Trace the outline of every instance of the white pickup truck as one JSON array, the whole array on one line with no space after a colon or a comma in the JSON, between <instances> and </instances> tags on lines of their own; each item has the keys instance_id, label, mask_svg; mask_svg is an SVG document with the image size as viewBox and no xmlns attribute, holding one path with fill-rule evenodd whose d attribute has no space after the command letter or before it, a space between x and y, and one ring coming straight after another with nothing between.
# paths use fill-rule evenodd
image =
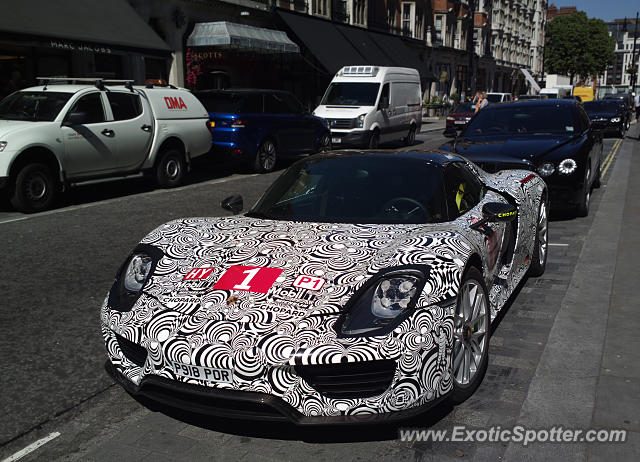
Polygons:
<instances>
[{"instance_id":1,"label":"white pickup truck","mask_svg":"<svg viewBox=\"0 0 640 462\"><path fill-rule=\"evenodd\" d=\"M14 208L24 212L37 212L51 207L57 194L71 185L108 177L122 177L136 174L151 173L161 187L172 187L181 184L192 159L208 152L211 146L211 136L208 113L196 97L186 90L168 86L134 86L128 81L113 81L91 80L93 84L83 82L90 79L72 79L81 83L63 84L52 79L41 86L28 88L14 93L0 101L0 189L7 193Z\"/></svg>"}]
</instances>

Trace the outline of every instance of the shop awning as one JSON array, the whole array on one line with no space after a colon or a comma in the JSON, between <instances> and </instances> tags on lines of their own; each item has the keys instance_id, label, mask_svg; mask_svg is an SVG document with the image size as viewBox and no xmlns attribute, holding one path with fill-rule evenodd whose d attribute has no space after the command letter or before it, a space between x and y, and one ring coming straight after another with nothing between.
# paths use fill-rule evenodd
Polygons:
<instances>
[{"instance_id":1,"label":"shop awning","mask_svg":"<svg viewBox=\"0 0 640 462\"><path fill-rule=\"evenodd\" d=\"M358 52L366 58L367 63L382 66L396 66L396 63L389 54L388 54L375 43L370 34L365 29L340 25L335 25L336 29L356 48Z\"/></svg>"},{"instance_id":2,"label":"shop awning","mask_svg":"<svg viewBox=\"0 0 640 462\"><path fill-rule=\"evenodd\" d=\"M39 41L51 41L51 47L93 51L96 45L108 46L117 49L129 49L150 51L162 54L169 54L172 50L136 12L125 0L27 0L2 0L0 19L0 34L9 34Z\"/></svg>"},{"instance_id":3,"label":"shop awning","mask_svg":"<svg viewBox=\"0 0 640 462\"><path fill-rule=\"evenodd\" d=\"M531 85L532 89L536 91L536 92L540 92L541 88L540 87L530 73L527 68L520 68L521 71L524 75L526 79L529 83Z\"/></svg>"},{"instance_id":4,"label":"shop awning","mask_svg":"<svg viewBox=\"0 0 640 462\"><path fill-rule=\"evenodd\" d=\"M187 46L206 46L237 49L258 52L295 53L299 53L299 47L287 37L286 33L281 31L222 21L217 22L197 23L187 42Z\"/></svg>"}]
</instances>

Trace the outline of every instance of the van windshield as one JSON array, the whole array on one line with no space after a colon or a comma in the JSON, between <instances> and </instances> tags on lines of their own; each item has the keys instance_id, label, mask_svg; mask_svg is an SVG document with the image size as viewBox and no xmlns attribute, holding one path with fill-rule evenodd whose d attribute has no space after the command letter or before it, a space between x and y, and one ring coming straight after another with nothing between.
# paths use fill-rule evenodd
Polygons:
<instances>
[{"instance_id":1,"label":"van windshield","mask_svg":"<svg viewBox=\"0 0 640 462\"><path fill-rule=\"evenodd\" d=\"M380 83L365 83L359 82L357 83L331 83L324 96L320 104L325 105L363 106L375 106L380 85Z\"/></svg>"}]
</instances>

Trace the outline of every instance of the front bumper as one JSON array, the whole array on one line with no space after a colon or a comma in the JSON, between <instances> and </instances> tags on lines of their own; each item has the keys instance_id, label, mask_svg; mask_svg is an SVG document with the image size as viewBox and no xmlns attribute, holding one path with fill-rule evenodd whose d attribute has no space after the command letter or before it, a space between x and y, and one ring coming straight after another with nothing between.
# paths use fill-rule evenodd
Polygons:
<instances>
[{"instance_id":1,"label":"front bumper","mask_svg":"<svg viewBox=\"0 0 640 462\"><path fill-rule=\"evenodd\" d=\"M332 145L334 149L342 146L367 147L373 132L366 130L356 130L339 132L332 129L331 133Z\"/></svg>"},{"instance_id":2,"label":"front bumper","mask_svg":"<svg viewBox=\"0 0 640 462\"><path fill-rule=\"evenodd\" d=\"M281 398L266 393L258 392L217 389L181 382L149 374L136 386L108 360L104 366L110 376L116 380L130 395L146 398L156 403L198 414L242 420L277 422L289 422L300 426L309 425L319 426L326 425L379 424L400 421L421 414L438 404L448 396L444 395L423 405L405 410L376 414L335 415L331 416L305 416Z\"/></svg>"}]
</instances>

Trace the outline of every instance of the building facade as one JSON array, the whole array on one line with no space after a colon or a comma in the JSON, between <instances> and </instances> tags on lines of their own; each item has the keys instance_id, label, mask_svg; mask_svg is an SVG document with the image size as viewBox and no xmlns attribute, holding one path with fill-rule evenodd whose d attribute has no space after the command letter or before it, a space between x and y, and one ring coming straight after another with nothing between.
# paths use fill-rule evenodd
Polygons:
<instances>
[{"instance_id":1,"label":"building facade","mask_svg":"<svg viewBox=\"0 0 640 462\"><path fill-rule=\"evenodd\" d=\"M638 81L637 74L638 68L640 64L640 24L638 24L636 30L636 18L628 19L617 19L606 24L610 34L615 39L615 60L613 64L609 65L603 75L598 77L599 94L602 96L607 93L634 92L640 91L640 85ZM632 81L634 68L636 73L635 85L632 89Z\"/></svg>"}]
</instances>

